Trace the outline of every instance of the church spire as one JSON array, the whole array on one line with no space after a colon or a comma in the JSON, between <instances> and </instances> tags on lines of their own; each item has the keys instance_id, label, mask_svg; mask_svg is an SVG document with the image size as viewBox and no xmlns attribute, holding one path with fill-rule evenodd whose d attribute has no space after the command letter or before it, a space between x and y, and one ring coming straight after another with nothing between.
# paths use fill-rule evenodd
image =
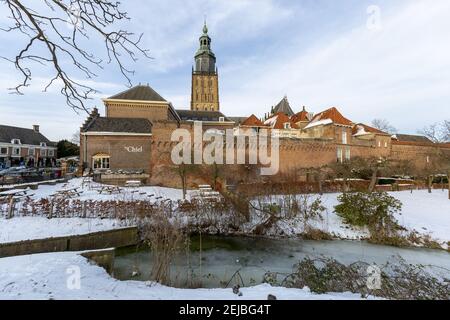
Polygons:
<instances>
[{"instance_id":1,"label":"church spire","mask_svg":"<svg viewBox=\"0 0 450 320\"><path fill-rule=\"evenodd\" d=\"M195 55L195 64L192 71L192 82L191 105L191 110L198 111L220 111L219 94L218 71L216 65L216 59L215 55L211 49L211 39L208 34L208 27L205 19L201 35L199 39L200 46Z\"/></svg>"},{"instance_id":2,"label":"church spire","mask_svg":"<svg viewBox=\"0 0 450 320\"><path fill-rule=\"evenodd\" d=\"M199 37L200 46L195 55L195 72L212 73L216 73L216 58L214 54L211 49L211 39L208 34L208 29L205 18L203 29L203 34Z\"/></svg>"}]
</instances>

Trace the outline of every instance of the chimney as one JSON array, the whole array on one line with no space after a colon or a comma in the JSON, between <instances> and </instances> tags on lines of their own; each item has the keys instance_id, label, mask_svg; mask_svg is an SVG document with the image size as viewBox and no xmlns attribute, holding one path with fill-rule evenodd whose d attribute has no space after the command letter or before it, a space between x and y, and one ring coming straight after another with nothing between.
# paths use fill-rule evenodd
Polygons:
<instances>
[{"instance_id":1,"label":"chimney","mask_svg":"<svg viewBox=\"0 0 450 320\"><path fill-rule=\"evenodd\" d=\"M41 126L37 125L33 125L33 131L39 133L39 127Z\"/></svg>"}]
</instances>

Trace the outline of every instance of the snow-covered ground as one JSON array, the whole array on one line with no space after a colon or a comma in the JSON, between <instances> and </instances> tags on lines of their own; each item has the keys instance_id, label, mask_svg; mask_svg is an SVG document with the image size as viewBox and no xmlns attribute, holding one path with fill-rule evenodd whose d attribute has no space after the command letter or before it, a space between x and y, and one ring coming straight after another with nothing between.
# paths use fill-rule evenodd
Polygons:
<instances>
[{"instance_id":1,"label":"snow-covered ground","mask_svg":"<svg viewBox=\"0 0 450 320\"><path fill-rule=\"evenodd\" d=\"M31 197L36 200L43 198L47 198L54 194L58 191L66 189L79 188L79 191L82 191L81 196L76 199L81 200L128 200L153 199L157 197L161 197L165 199L170 199L175 200L182 199L182 190L178 189L161 187L146 186L135 188L124 188L122 193L107 194L105 193L99 194L99 188L100 184L92 183L90 188L87 184L82 189L82 178L75 178L66 183L53 185L42 185L36 190L30 190L29 193L34 195ZM150 199L148 196L153 194L155 196ZM192 191L188 191L188 195L193 192ZM133 191L139 191L137 192L131 192Z\"/></svg>"},{"instance_id":2,"label":"snow-covered ground","mask_svg":"<svg viewBox=\"0 0 450 320\"><path fill-rule=\"evenodd\" d=\"M265 285L242 289L243 297L233 294L231 289L178 289L166 287L156 284L133 281L119 281L110 277L104 269L91 264L77 253L64 252L5 258L0 259L0 299L175 299L267 299L267 294L273 294L279 299L359 299L361 296L348 293L331 293L323 295L312 294L308 289L290 289L273 287ZM402 214L397 216L398 222L410 231L415 231L423 235L430 235L432 239L437 240L445 247L450 240L450 203L447 192L436 190L431 194L425 191L410 191L390 193L403 203ZM57 218L51 219L36 217L24 217L0 220L0 242L5 242L88 233L124 227L120 222L112 220L70 218L66 219ZM79 200L120 200L153 199L159 197L166 199L178 200L182 198L182 191L178 189L155 187L139 187L134 193L131 188L121 194L99 194L96 189L84 188ZM334 212L338 194L326 194L322 197L323 205L327 208L322 221L312 222L313 226L341 238L350 239L359 239L367 237L367 231L354 229L343 224L341 219ZM31 191L35 200L48 197L57 191L81 186L81 179L73 179L67 183L50 186L40 186L38 190ZM295 219L291 221L279 221L278 226L288 235L302 232L303 225L301 221ZM79 269L81 278L80 289L70 289L67 283L72 279L70 275ZM148 196L154 194L152 199Z\"/></svg>"},{"instance_id":3,"label":"snow-covered ground","mask_svg":"<svg viewBox=\"0 0 450 320\"><path fill-rule=\"evenodd\" d=\"M289 300L306 300L310 299L319 300L341 299L350 300L361 299L360 295L348 293L330 293L321 295L313 294L307 289L290 289L270 286L266 284L248 288L241 289L242 297L232 293L232 289L179 289L162 286L158 284L133 281L119 281L109 276L104 269L91 264L83 257L76 253L49 253L0 259L0 300L23 299L54 299L58 300L71 299L99 299L106 300L117 299L130 300L134 299L145 300L186 300L266 300L269 294L275 295L278 299Z\"/></svg>"},{"instance_id":4,"label":"snow-covered ground","mask_svg":"<svg viewBox=\"0 0 450 320\"><path fill-rule=\"evenodd\" d=\"M115 220L101 219L64 218L58 218L50 219L39 217L20 217L22 218L5 219L1 219L0 224L0 243L16 242L16 241L40 239L51 237L59 237L73 235L79 235L115 229L125 227L123 223Z\"/></svg>"},{"instance_id":5,"label":"snow-covered ground","mask_svg":"<svg viewBox=\"0 0 450 320\"><path fill-rule=\"evenodd\" d=\"M430 194L425 190L415 190L412 194L410 191L396 192L389 193L403 203L402 213L397 216L398 222L410 232L415 230L421 235L429 236L440 243L442 247L447 248L447 244L450 240L450 202L447 191L435 190ZM116 228L122 226L116 221L89 219L84 221L80 219L53 219L49 220L41 218L14 218L13 220L0 220L0 242L7 242L19 240L33 239L51 236L60 236L74 234L80 234ZM155 201L156 198L178 200L182 198L182 191L178 189L158 187L125 188L121 194L99 194L98 188L81 187L82 179L76 178L64 184L38 186L38 190L29 191L35 200L49 197L57 191L64 189L79 188L83 193L76 200L130 200L145 199ZM322 195L322 201L327 210L323 215L323 221L311 221L312 226L342 239L362 239L368 236L367 230L354 228L344 224L334 211L334 206L338 204L337 198L339 194L335 193ZM282 230L284 235L295 235L303 232L303 224L300 219L281 220L277 224L278 230ZM195 191L187 191L189 196ZM276 196L272 199L281 198Z\"/></svg>"}]
</instances>

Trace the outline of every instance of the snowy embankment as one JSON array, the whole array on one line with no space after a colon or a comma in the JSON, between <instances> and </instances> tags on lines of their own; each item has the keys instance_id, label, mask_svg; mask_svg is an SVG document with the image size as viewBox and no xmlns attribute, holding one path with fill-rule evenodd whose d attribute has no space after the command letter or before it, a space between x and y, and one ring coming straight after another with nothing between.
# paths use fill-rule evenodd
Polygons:
<instances>
[{"instance_id":1,"label":"snowy embankment","mask_svg":"<svg viewBox=\"0 0 450 320\"><path fill-rule=\"evenodd\" d=\"M104 219L60 218L49 219L41 217L17 217L12 219L0 219L0 243L4 243L29 240L41 239L51 237L59 237L73 235L79 235L110 230L128 226L121 221ZM120 200L126 201L137 200L151 200L156 198L177 200L182 198L182 190L170 188L156 187L150 187L128 188L121 193L115 194L100 194L99 191L100 184L93 183L94 189L87 186L82 188L82 178L75 178L66 183L61 183L54 185L42 185L36 190L29 190L28 192L33 200L39 200L45 198L49 198L58 191L69 189L78 188L78 191L82 191L81 196L74 198L81 201L92 200L97 201ZM149 195L153 195L150 199Z\"/></svg>"},{"instance_id":2,"label":"snowy embankment","mask_svg":"<svg viewBox=\"0 0 450 320\"><path fill-rule=\"evenodd\" d=\"M118 299L129 300L133 299L146 300L160 299L167 300L266 300L269 294L275 295L278 299L289 300L306 300L310 299L319 300L337 300L341 299L350 300L361 299L360 295L349 293L330 293L321 295L313 294L307 289L290 289L265 285L240 289L243 295L240 297L232 292L232 288L226 289L181 289L171 288L148 282L126 281L119 281L109 276L104 269L89 263L87 259L76 253L52 253L6 258L0 259L0 299L55 299L59 300L70 299L100 299L105 300Z\"/></svg>"},{"instance_id":3,"label":"snowy embankment","mask_svg":"<svg viewBox=\"0 0 450 320\"><path fill-rule=\"evenodd\" d=\"M407 229L407 232L416 232L422 236L428 236L439 243L443 248L447 248L450 240L450 201L448 198L448 191L435 190L430 194L425 190L416 190L411 193L410 191L396 192L390 192L391 195L402 202L403 206L400 214L395 215L399 224ZM346 225L338 215L334 212L334 208L338 203L337 199L339 194L334 193L322 195L322 203L326 208L322 221L310 221L311 226L341 239L357 240L366 238L370 235L367 230ZM290 220L282 220L277 223L278 229L283 231L284 235L293 236L303 232L303 225L300 219L295 218Z\"/></svg>"},{"instance_id":4,"label":"snowy embankment","mask_svg":"<svg viewBox=\"0 0 450 320\"><path fill-rule=\"evenodd\" d=\"M406 228L408 233L416 231L421 236L426 236L438 242L443 248L447 248L450 240L450 202L447 191L435 190L430 194L425 190L415 190L389 193L403 203L402 213L396 216L400 224ZM48 237L63 236L107 230L123 226L118 221L91 219L52 219L48 220L44 218L14 218L13 220L0 220L0 242L7 242ZM182 199L182 191L178 189L158 187L125 188L123 192L116 194L98 194L100 185L94 184L90 187L86 186L82 189L82 179L77 178L63 184L41 186L36 190L29 191L35 201L44 198L48 198L56 192L65 189L77 188L83 193L74 200L97 200L101 201L112 200L141 200L170 199L174 201ZM334 193L322 195L322 203L326 208L322 221L310 221L311 226L332 235L337 238L356 240L368 238L369 234L366 230L345 225L334 211L334 206L338 204L337 198L339 194ZM303 232L304 225L300 218L278 220L274 229L267 232L268 235L280 235L295 236ZM250 232L254 221L247 226L243 226L243 230ZM272 196L272 201L282 196ZM188 191L189 198L193 191ZM314 194L312 198L319 196Z\"/></svg>"}]
</instances>

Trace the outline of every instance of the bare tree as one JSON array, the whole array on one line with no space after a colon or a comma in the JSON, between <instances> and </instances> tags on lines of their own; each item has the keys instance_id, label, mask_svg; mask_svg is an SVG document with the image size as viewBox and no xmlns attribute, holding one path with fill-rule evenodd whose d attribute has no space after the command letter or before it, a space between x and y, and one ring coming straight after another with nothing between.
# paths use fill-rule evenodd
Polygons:
<instances>
[{"instance_id":1,"label":"bare tree","mask_svg":"<svg viewBox=\"0 0 450 320\"><path fill-rule=\"evenodd\" d=\"M446 142L450 142L450 120L444 120L442 127L444 139Z\"/></svg>"},{"instance_id":2,"label":"bare tree","mask_svg":"<svg viewBox=\"0 0 450 320\"><path fill-rule=\"evenodd\" d=\"M104 0L48 0L28 2L21 0L0 0L1 4L7 7L11 22L10 26L0 29L5 32L12 33L26 38L26 43L14 58L1 57L13 63L21 75L23 80L15 87L11 89L13 93L23 94L22 89L29 86L32 78L31 67L35 62L45 66L49 65L55 73L44 89L45 91L56 82L61 83L61 94L65 97L67 105L74 109L87 111L85 103L97 91L82 80L78 80L75 72L70 72L67 67L67 60L76 67L85 79L91 79L97 76L93 70L93 66L102 70L105 64L115 62L130 86L131 84L130 76L135 72L125 67L125 59L131 59L133 63L138 59L137 54L149 58L148 51L140 46L142 35L136 37L132 32L114 27L119 23L129 20L127 13L121 10L119 2ZM90 51L93 42L99 42L104 44L107 58L103 59L97 54Z\"/></svg>"},{"instance_id":3,"label":"bare tree","mask_svg":"<svg viewBox=\"0 0 450 320\"><path fill-rule=\"evenodd\" d=\"M435 143L441 143L450 142L450 120L444 120L443 122L439 123L435 123L431 125L425 127L421 130L419 130L419 133L425 136Z\"/></svg>"},{"instance_id":4,"label":"bare tree","mask_svg":"<svg viewBox=\"0 0 450 320\"><path fill-rule=\"evenodd\" d=\"M371 124L373 127L380 130L388 133L393 134L397 132L396 128L391 125L386 119L374 119Z\"/></svg>"},{"instance_id":5,"label":"bare tree","mask_svg":"<svg viewBox=\"0 0 450 320\"><path fill-rule=\"evenodd\" d=\"M72 136L72 137L70 142L79 146L80 144L80 130L77 130Z\"/></svg>"}]
</instances>

